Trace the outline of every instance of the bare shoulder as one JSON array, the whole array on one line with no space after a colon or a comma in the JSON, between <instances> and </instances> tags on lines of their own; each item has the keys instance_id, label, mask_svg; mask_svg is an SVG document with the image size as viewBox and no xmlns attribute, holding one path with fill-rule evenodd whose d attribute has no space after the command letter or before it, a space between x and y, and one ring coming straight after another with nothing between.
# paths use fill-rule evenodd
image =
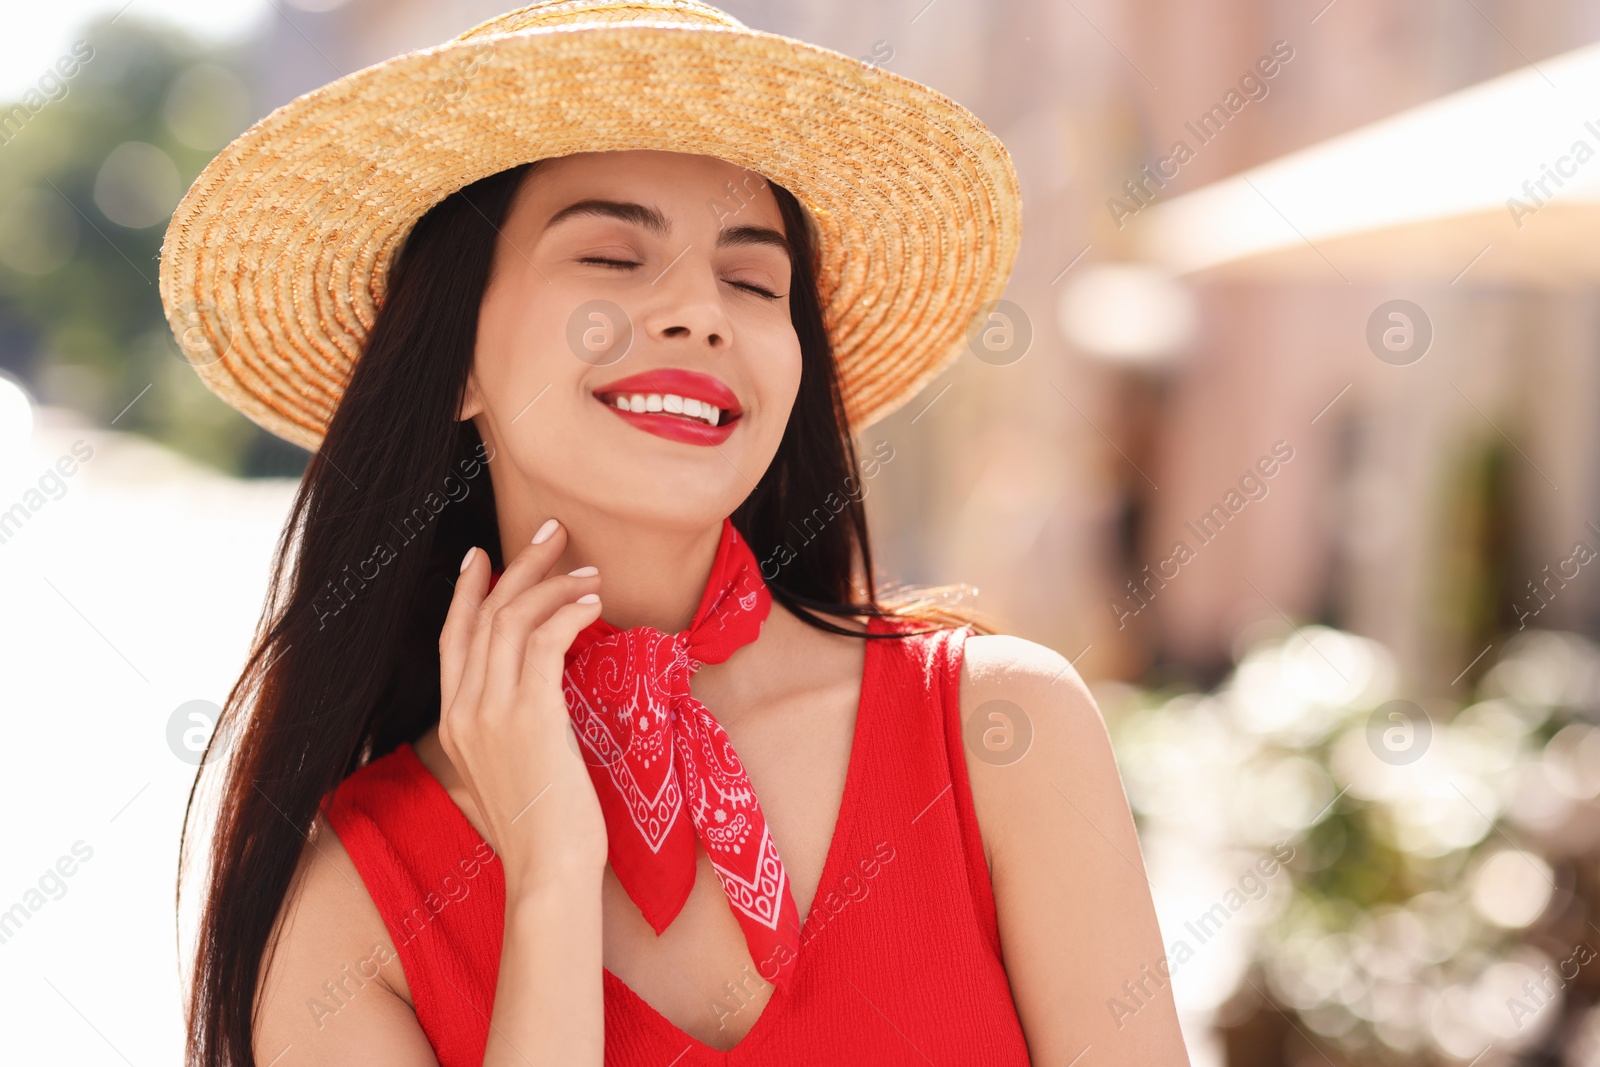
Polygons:
<instances>
[{"instance_id":1,"label":"bare shoulder","mask_svg":"<svg viewBox=\"0 0 1600 1067\"><path fill-rule=\"evenodd\" d=\"M1061 654L1041 644L1008 634L975 634L965 640L961 674L960 697L965 753L976 813L990 862L1005 833L1052 792L1052 783L1062 780L1104 779L1111 753L1105 725L1088 687L1074 666ZM1119 803L1123 797L1113 767L1111 780Z\"/></svg>"},{"instance_id":2,"label":"bare shoulder","mask_svg":"<svg viewBox=\"0 0 1600 1067\"><path fill-rule=\"evenodd\" d=\"M338 836L319 818L311 838L302 849L296 873L275 922L274 941L264 965L254 1038L257 1062L283 1067L330 1064L395 1064L433 1067L437 1061L414 1015L399 958L376 907Z\"/></svg>"},{"instance_id":3,"label":"bare shoulder","mask_svg":"<svg viewBox=\"0 0 1600 1067\"><path fill-rule=\"evenodd\" d=\"M969 719L963 732L976 812L986 844L1005 968L1034 1063L1074 1062L1090 1046L1097 1064L1188 1063L1170 985L1155 978L1155 969L1166 975L1165 956L1137 834L1104 721L1090 691L1069 661L1050 649L1013 636L985 635L968 638L962 682L962 708ZM1140 989L1138 1025L1124 1027L1122 1018L1106 1010L1107 996L1130 981L1154 981Z\"/></svg>"},{"instance_id":4,"label":"bare shoulder","mask_svg":"<svg viewBox=\"0 0 1600 1067\"><path fill-rule=\"evenodd\" d=\"M1105 736L1105 727L1098 707L1082 677L1068 659L1048 647L1010 634L972 635L965 642L961 676L961 711L964 720L973 713L1008 716L1019 746L1016 751L979 750L992 758L980 761L986 766L1019 766L1029 754L1035 741L1044 740L1047 745L1064 737ZM1051 757L1070 758L1068 754L1046 749ZM1002 734L992 738L997 745L1008 739Z\"/></svg>"},{"instance_id":5,"label":"bare shoulder","mask_svg":"<svg viewBox=\"0 0 1600 1067\"><path fill-rule=\"evenodd\" d=\"M963 659L962 688L963 712L967 711L968 695L977 697L977 702L994 699L1013 699L1017 696L1060 701L1062 694L1069 694L1081 704L1094 710L1094 704L1086 685L1070 661L1054 650L1032 641L1008 634L975 634L966 639Z\"/></svg>"}]
</instances>

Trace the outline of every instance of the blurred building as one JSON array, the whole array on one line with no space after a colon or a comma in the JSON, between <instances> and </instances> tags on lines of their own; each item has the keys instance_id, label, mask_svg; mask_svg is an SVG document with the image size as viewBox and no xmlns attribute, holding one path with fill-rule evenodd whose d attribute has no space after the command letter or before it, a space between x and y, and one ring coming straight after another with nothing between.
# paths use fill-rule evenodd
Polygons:
<instances>
[{"instance_id":1,"label":"blurred building","mask_svg":"<svg viewBox=\"0 0 1600 1067\"><path fill-rule=\"evenodd\" d=\"M1024 357L1003 365L965 358L913 403L866 434L895 441L894 470L872 496L879 557L891 579L966 583L1017 632L1062 651L1088 676L1220 678L1244 636L1318 620L1375 638L1393 650L1414 693L1446 697L1498 634L1539 606L1538 626L1600 630L1600 585L1585 571L1550 595L1549 571L1582 541L1599 550L1595 425L1597 324L1591 287L1539 290L1422 283L1407 287L1346 284L1333 264L1322 280L1193 286L1193 325L1157 352L1098 350L1073 337L1072 289L1099 269L1132 258L1120 210L1176 195L1411 106L1600 37L1600 9L1574 2L1393 5L1341 0L1315 11L1300 3L1090 3L828 2L729 2L725 8L750 26L814 41L933 85L972 108L1010 147L1026 194L1024 246L1009 292L1033 336ZM408 48L433 44L505 9L506 3L353 0L324 13L283 8L261 46L272 104ZM1369 312L1394 296L1426 306L1436 331L1433 352L1403 375L1373 357L1363 338ZM1194 150L1159 187L1147 175L1181 138ZM1115 313L1134 320L1160 313L1134 296ZM1240 110L1207 120L1231 90L1246 98ZM1239 485L1278 446L1274 475ZM1170 562L1180 540L1193 558Z\"/></svg>"}]
</instances>

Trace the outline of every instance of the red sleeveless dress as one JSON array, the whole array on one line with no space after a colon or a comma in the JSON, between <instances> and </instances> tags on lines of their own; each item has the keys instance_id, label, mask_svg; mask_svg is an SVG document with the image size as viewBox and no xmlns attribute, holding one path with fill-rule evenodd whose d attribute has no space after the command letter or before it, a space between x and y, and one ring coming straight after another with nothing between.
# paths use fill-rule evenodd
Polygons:
<instances>
[{"instance_id":1,"label":"red sleeveless dress","mask_svg":"<svg viewBox=\"0 0 1600 1067\"><path fill-rule=\"evenodd\" d=\"M602 968L606 1067L768 1067L772 1065L1028 1065L1028 1052L1003 965L992 890L967 776L959 710L960 666L967 629L865 641L865 668L842 802L816 895L803 921L793 989L776 989L747 1035L730 1051L718 1050L681 1031L606 968ZM407 744L353 772L330 796L323 809L365 883L396 947L421 1025L443 1067L480 1067L487 1040L504 929L504 881L498 858ZM870 633L926 629L912 620L871 620Z\"/></svg>"}]
</instances>

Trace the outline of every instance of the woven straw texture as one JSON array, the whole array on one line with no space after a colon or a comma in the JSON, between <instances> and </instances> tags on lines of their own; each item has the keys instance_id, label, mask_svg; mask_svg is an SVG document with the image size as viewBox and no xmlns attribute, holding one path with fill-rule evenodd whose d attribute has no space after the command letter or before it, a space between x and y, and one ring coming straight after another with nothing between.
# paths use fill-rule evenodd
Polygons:
<instances>
[{"instance_id":1,"label":"woven straw texture","mask_svg":"<svg viewBox=\"0 0 1600 1067\"><path fill-rule=\"evenodd\" d=\"M1017 254L1021 208L1016 175L1002 143L972 113L930 88L830 50L747 28L717 9L689 0L623 3L571 0L534 5L493 19L449 42L355 72L286 104L246 130L205 168L176 208L164 240L159 279L166 316L181 349L209 388L267 430L316 450L382 302L390 257L422 214L449 194L483 177L525 162L583 151L652 149L716 156L755 171L791 190L818 224L820 296L842 376L847 417L856 432L899 407L961 354L974 318L1003 291Z\"/></svg>"}]
</instances>

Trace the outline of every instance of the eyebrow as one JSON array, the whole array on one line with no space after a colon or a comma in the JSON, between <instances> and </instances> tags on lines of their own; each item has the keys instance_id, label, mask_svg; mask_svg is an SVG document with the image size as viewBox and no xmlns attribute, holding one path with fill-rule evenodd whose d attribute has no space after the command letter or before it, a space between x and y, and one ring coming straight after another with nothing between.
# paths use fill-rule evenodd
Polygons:
<instances>
[{"instance_id":1,"label":"eyebrow","mask_svg":"<svg viewBox=\"0 0 1600 1067\"><path fill-rule=\"evenodd\" d=\"M578 201L556 212L546 223L547 230L570 218L581 217L607 217L638 225L662 237L669 236L671 224L659 210L642 204L590 198Z\"/></svg>"},{"instance_id":2,"label":"eyebrow","mask_svg":"<svg viewBox=\"0 0 1600 1067\"><path fill-rule=\"evenodd\" d=\"M671 223L658 209L637 203L590 198L578 201L559 210L545 224L546 231L569 219L579 217L593 217L612 218L641 227L663 238L670 235ZM745 245L770 245L792 256L792 251L788 241L780 231L767 227L752 225L741 225L721 229L716 242L718 248Z\"/></svg>"},{"instance_id":3,"label":"eyebrow","mask_svg":"<svg viewBox=\"0 0 1600 1067\"><path fill-rule=\"evenodd\" d=\"M770 245L784 252L786 256L792 255L792 251L786 238L776 230L767 227L751 225L743 225L721 229L716 244L717 248L743 245Z\"/></svg>"}]
</instances>

